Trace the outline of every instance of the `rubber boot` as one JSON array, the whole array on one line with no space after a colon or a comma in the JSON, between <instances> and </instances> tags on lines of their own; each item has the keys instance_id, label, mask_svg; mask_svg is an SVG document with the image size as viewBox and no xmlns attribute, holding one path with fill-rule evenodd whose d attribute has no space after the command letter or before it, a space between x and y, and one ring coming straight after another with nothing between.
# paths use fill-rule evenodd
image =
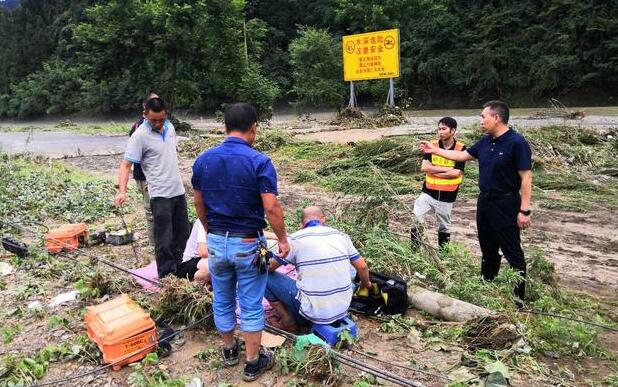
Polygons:
<instances>
[{"instance_id":1,"label":"rubber boot","mask_svg":"<svg viewBox=\"0 0 618 387\"><path fill-rule=\"evenodd\" d=\"M421 226L417 224L413 224L411 227L410 235L411 245L412 249L419 250L422 244L423 230L422 226Z\"/></svg>"},{"instance_id":2,"label":"rubber boot","mask_svg":"<svg viewBox=\"0 0 618 387\"><path fill-rule=\"evenodd\" d=\"M439 232L438 235L438 242L439 248L444 248L445 245L450 242L450 233L444 232Z\"/></svg>"}]
</instances>

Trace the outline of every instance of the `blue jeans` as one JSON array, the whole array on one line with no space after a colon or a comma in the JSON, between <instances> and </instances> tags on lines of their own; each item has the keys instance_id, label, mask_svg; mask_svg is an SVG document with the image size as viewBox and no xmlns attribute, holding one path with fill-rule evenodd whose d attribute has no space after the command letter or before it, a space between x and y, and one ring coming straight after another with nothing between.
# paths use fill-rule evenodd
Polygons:
<instances>
[{"instance_id":1,"label":"blue jeans","mask_svg":"<svg viewBox=\"0 0 618 387\"><path fill-rule=\"evenodd\" d=\"M208 263L211 276L214 295L213 306L215 324L219 332L225 333L232 332L236 325L236 302L237 294L240 307L240 327L242 332L255 332L263 330L265 322L262 300L266 286L268 274L259 274L257 267L253 263L258 246L258 238L237 238L208 234L208 242L209 256Z\"/></svg>"},{"instance_id":2,"label":"blue jeans","mask_svg":"<svg viewBox=\"0 0 618 387\"><path fill-rule=\"evenodd\" d=\"M300 301L297 299L298 289L295 281L289 277L277 272L272 272L269 275L264 296L269 302L278 301L283 303L286 309L294 318L298 325L305 325L309 323L300 313Z\"/></svg>"}]
</instances>

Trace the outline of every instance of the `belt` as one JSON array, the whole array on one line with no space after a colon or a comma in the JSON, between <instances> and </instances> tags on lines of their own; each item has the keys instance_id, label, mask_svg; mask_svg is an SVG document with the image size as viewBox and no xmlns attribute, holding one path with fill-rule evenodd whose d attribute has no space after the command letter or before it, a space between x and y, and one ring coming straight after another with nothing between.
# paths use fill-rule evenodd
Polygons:
<instances>
[{"instance_id":1,"label":"belt","mask_svg":"<svg viewBox=\"0 0 618 387\"><path fill-rule=\"evenodd\" d=\"M213 230L209 229L207 233L221 236L225 236L235 238L256 238L260 236L261 232L257 231L251 232L230 232L219 230Z\"/></svg>"},{"instance_id":2,"label":"belt","mask_svg":"<svg viewBox=\"0 0 618 387\"><path fill-rule=\"evenodd\" d=\"M519 193L511 192L502 192L504 193L498 192L480 192L479 196L481 197L490 198L498 198L514 196L518 194Z\"/></svg>"}]
</instances>

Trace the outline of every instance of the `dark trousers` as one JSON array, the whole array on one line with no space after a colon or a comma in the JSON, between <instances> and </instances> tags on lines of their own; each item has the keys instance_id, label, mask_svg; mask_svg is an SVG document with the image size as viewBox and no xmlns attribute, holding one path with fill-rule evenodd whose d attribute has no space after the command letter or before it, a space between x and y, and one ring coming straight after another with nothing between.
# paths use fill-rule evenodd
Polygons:
<instances>
[{"instance_id":1,"label":"dark trousers","mask_svg":"<svg viewBox=\"0 0 618 387\"><path fill-rule=\"evenodd\" d=\"M170 198L155 197L151 199L151 209L153 217L153 222L155 245L155 253L159 278L175 273L179 264L182 260L182 257L190 231L186 199L184 194L176 197Z\"/></svg>"},{"instance_id":2,"label":"dark trousers","mask_svg":"<svg viewBox=\"0 0 618 387\"><path fill-rule=\"evenodd\" d=\"M523 251L521 247L520 230L517 224L517 218L521 200L520 195L509 195L505 196L481 194L477 203L477 225L478 237L482 255L481 272L484 279L493 280L497 275L500 269L501 257L499 253L500 248L512 268L521 274L525 279L515 287L515 293L523 302L525 293L525 287L526 265Z\"/></svg>"}]
</instances>

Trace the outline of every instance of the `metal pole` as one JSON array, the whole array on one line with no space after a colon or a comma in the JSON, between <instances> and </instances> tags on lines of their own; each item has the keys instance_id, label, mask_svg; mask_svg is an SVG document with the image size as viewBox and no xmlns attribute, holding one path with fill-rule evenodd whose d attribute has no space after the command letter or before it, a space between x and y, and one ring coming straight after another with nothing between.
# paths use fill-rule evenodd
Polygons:
<instances>
[{"instance_id":1,"label":"metal pole","mask_svg":"<svg viewBox=\"0 0 618 387\"><path fill-rule=\"evenodd\" d=\"M350 97L348 107L351 108L356 108L356 101L354 89L354 85L352 81L350 83Z\"/></svg>"},{"instance_id":2,"label":"metal pole","mask_svg":"<svg viewBox=\"0 0 618 387\"><path fill-rule=\"evenodd\" d=\"M393 78L389 78L389 90L387 98L386 104L390 106L395 106L394 97L395 90L394 89L394 83Z\"/></svg>"}]
</instances>

